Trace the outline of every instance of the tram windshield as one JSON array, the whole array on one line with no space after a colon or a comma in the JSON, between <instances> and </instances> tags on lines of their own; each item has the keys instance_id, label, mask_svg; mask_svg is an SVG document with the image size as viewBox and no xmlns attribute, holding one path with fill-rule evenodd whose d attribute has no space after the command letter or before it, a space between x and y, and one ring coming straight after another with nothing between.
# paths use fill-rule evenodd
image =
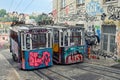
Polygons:
<instances>
[{"instance_id":1,"label":"tram windshield","mask_svg":"<svg viewBox=\"0 0 120 80\"><path fill-rule=\"evenodd\" d=\"M59 35L60 35L60 43L61 47L64 46L69 46L78 45L82 45L82 40L81 36L82 36L81 30L79 31L72 31L68 29L69 30L63 31L61 31Z\"/></svg>"},{"instance_id":2,"label":"tram windshield","mask_svg":"<svg viewBox=\"0 0 120 80\"><path fill-rule=\"evenodd\" d=\"M33 30L25 31L21 32L21 41L22 49L26 50L29 49L41 48L45 48L52 47L52 36L51 38L52 34L52 31L48 29L35 29Z\"/></svg>"},{"instance_id":3,"label":"tram windshield","mask_svg":"<svg viewBox=\"0 0 120 80\"><path fill-rule=\"evenodd\" d=\"M81 32L71 32L70 35L70 45L81 45Z\"/></svg>"}]
</instances>

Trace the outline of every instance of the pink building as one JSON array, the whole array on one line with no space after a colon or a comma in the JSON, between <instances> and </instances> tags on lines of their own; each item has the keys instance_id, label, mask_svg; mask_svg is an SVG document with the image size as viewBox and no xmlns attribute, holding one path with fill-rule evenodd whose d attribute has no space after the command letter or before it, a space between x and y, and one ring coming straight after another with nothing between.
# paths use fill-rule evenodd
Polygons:
<instances>
[{"instance_id":1,"label":"pink building","mask_svg":"<svg viewBox=\"0 0 120 80\"><path fill-rule=\"evenodd\" d=\"M11 22L0 22L0 47L4 45L4 44L9 42L9 29Z\"/></svg>"}]
</instances>

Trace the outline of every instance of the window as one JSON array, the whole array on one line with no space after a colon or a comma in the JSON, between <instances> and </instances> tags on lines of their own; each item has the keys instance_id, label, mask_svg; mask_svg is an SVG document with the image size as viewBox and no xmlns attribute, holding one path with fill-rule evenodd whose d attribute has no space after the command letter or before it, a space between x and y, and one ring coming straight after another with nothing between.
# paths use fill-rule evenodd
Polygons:
<instances>
[{"instance_id":1,"label":"window","mask_svg":"<svg viewBox=\"0 0 120 80\"><path fill-rule=\"evenodd\" d=\"M117 0L105 0L105 2L115 1Z\"/></svg>"},{"instance_id":2,"label":"window","mask_svg":"<svg viewBox=\"0 0 120 80\"><path fill-rule=\"evenodd\" d=\"M102 37L101 36L102 40L101 38L102 47L101 45L102 50L103 50L108 53L113 53L114 51L115 45L116 47L115 40L116 36L115 38L116 34L116 26L114 25L102 25L102 35L101 33Z\"/></svg>"},{"instance_id":3,"label":"window","mask_svg":"<svg viewBox=\"0 0 120 80\"><path fill-rule=\"evenodd\" d=\"M60 43L61 41L61 46L64 46L63 40L64 42L64 36L63 32L60 32L61 38Z\"/></svg>"},{"instance_id":4,"label":"window","mask_svg":"<svg viewBox=\"0 0 120 80\"><path fill-rule=\"evenodd\" d=\"M77 5L77 6L85 4L85 0L78 0L76 1Z\"/></svg>"},{"instance_id":5,"label":"window","mask_svg":"<svg viewBox=\"0 0 120 80\"><path fill-rule=\"evenodd\" d=\"M64 32L64 42L65 46L68 46L68 32Z\"/></svg>"},{"instance_id":6,"label":"window","mask_svg":"<svg viewBox=\"0 0 120 80\"><path fill-rule=\"evenodd\" d=\"M38 34L32 34L32 40L33 50L35 48L46 47L46 33L40 33Z\"/></svg>"},{"instance_id":7,"label":"window","mask_svg":"<svg viewBox=\"0 0 120 80\"><path fill-rule=\"evenodd\" d=\"M114 52L115 46L115 35L111 35L110 38L110 52Z\"/></svg>"},{"instance_id":8,"label":"window","mask_svg":"<svg viewBox=\"0 0 120 80\"><path fill-rule=\"evenodd\" d=\"M106 3L117 2L119 0L105 0L102 2Z\"/></svg>"},{"instance_id":9,"label":"window","mask_svg":"<svg viewBox=\"0 0 120 80\"><path fill-rule=\"evenodd\" d=\"M65 0L61 0L61 8L64 8L65 6Z\"/></svg>"},{"instance_id":10,"label":"window","mask_svg":"<svg viewBox=\"0 0 120 80\"><path fill-rule=\"evenodd\" d=\"M58 31L54 31L54 43L58 43L59 41L59 32Z\"/></svg>"},{"instance_id":11,"label":"window","mask_svg":"<svg viewBox=\"0 0 120 80\"><path fill-rule=\"evenodd\" d=\"M71 32L70 37L70 45L81 45L81 32Z\"/></svg>"}]
</instances>

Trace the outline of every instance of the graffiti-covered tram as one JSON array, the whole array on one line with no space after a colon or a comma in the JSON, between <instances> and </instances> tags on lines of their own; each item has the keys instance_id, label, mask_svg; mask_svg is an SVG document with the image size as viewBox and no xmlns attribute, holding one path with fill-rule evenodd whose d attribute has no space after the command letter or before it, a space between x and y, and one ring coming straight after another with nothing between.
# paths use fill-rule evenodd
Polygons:
<instances>
[{"instance_id":1,"label":"graffiti-covered tram","mask_svg":"<svg viewBox=\"0 0 120 80\"><path fill-rule=\"evenodd\" d=\"M19 64L19 66L20 68L25 70L42 68L49 66L52 66L53 65L52 60L52 53L53 55L52 46L52 29L48 28L39 27L31 25L21 25L17 26L12 26L10 29L10 50L12 54L13 58L13 60L17 61Z\"/></svg>"},{"instance_id":2,"label":"graffiti-covered tram","mask_svg":"<svg viewBox=\"0 0 120 80\"><path fill-rule=\"evenodd\" d=\"M76 27L78 26L70 27L54 26L52 26L53 30L53 61L58 64L70 64L79 62L83 62L84 60L85 47L84 32L84 28L82 27Z\"/></svg>"}]
</instances>

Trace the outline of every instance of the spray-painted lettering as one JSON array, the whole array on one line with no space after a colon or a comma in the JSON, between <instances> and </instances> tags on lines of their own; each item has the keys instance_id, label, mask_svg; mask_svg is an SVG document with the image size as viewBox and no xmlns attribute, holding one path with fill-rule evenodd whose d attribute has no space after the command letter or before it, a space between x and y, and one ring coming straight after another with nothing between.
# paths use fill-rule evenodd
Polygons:
<instances>
[{"instance_id":1,"label":"spray-painted lettering","mask_svg":"<svg viewBox=\"0 0 120 80\"><path fill-rule=\"evenodd\" d=\"M67 64L71 63L82 62L83 60L83 56L80 54L72 54L74 55L70 54L72 55L67 56L66 61Z\"/></svg>"},{"instance_id":2,"label":"spray-painted lettering","mask_svg":"<svg viewBox=\"0 0 120 80\"><path fill-rule=\"evenodd\" d=\"M109 5L111 6L108 6L107 11L110 16L109 15L109 19L116 20L120 20L120 7L114 7L113 5Z\"/></svg>"},{"instance_id":3,"label":"spray-painted lettering","mask_svg":"<svg viewBox=\"0 0 120 80\"><path fill-rule=\"evenodd\" d=\"M103 9L101 8L99 3L97 1L93 1L93 0L91 2L87 4L86 8L87 14L91 15L92 16L96 16L94 15L99 14L103 13Z\"/></svg>"},{"instance_id":4,"label":"spray-painted lettering","mask_svg":"<svg viewBox=\"0 0 120 80\"><path fill-rule=\"evenodd\" d=\"M40 56L38 52L30 52L29 59L29 65L35 67L37 67L41 65L41 64L45 64L47 67L50 61L50 53L48 52L43 52L42 56Z\"/></svg>"}]
</instances>

